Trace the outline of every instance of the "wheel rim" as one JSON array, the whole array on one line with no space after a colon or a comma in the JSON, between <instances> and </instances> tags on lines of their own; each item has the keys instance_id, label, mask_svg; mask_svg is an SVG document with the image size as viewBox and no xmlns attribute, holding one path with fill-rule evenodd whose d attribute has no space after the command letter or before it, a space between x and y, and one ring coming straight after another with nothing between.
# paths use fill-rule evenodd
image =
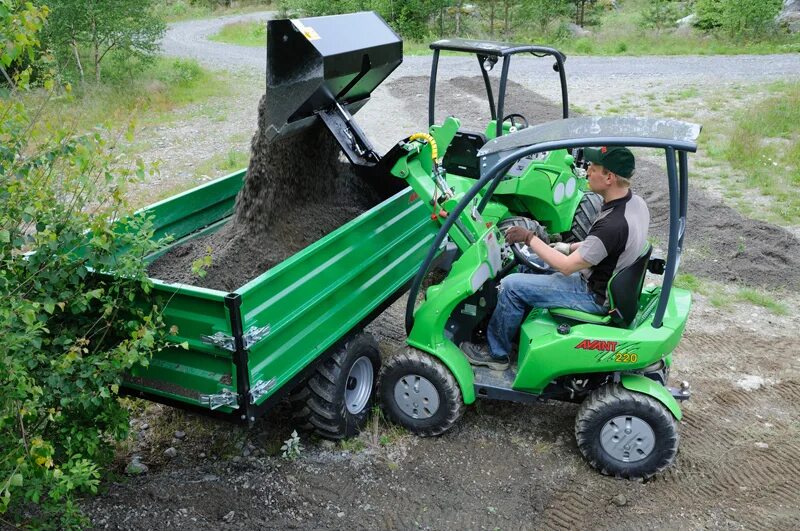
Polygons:
<instances>
[{"instance_id":1,"label":"wheel rim","mask_svg":"<svg viewBox=\"0 0 800 531\"><path fill-rule=\"evenodd\" d=\"M370 398L373 386L374 370L371 362L368 357L362 356L352 365L347 377L345 393L345 401L348 412L352 414L358 414L364 409Z\"/></svg>"},{"instance_id":2,"label":"wheel rim","mask_svg":"<svg viewBox=\"0 0 800 531\"><path fill-rule=\"evenodd\" d=\"M422 376L414 374L409 374L402 377L396 384L394 390L394 397L399 409L409 416L415 419L426 419L432 417L438 411L440 402L439 394L435 386L426 378Z\"/></svg>"},{"instance_id":3,"label":"wheel rim","mask_svg":"<svg viewBox=\"0 0 800 531\"><path fill-rule=\"evenodd\" d=\"M606 422L600 433L600 442L603 450L615 459L628 463L640 461L648 457L652 452L655 446L655 435L649 424L641 418L630 415L624 415L615 417Z\"/></svg>"}]
</instances>

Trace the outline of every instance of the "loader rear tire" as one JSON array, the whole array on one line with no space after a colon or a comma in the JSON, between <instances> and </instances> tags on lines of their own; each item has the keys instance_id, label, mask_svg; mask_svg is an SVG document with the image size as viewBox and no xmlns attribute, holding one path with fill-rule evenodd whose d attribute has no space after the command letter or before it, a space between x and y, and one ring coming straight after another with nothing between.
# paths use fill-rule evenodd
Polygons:
<instances>
[{"instance_id":1,"label":"loader rear tire","mask_svg":"<svg viewBox=\"0 0 800 531\"><path fill-rule=\"evenodd\" d=\"M405 347L393 355L383 367L379 379L378 390L386 418L420 436L438 436L448 430L459 420L465 408L460 389L457 382L450 371L435 357L411 347Z\"/></svg>"},{"instance_id":2,"label":"loader rear tire","mask_svg":"<svg viewBox=\"0 0 800 531\"><path fill-rule=\"evenodd\" d=\"M607 384L594 391L580 406L576 419L575 432L578 448L591 466L606 475L630 479L646 479L670 466L677 454L679 438L675 419L666 407L652 397L628 390L618 385Z\"/></svg>"},{"instance_id":3,"label":"loader rear tire","mask_svg":"<svg viewBox=\"0 0 800 531\"><path fill-rule=\"evenodd\" d=\"M370 334L362 333L353 337L340 349L319 365L304 387L291 398L294 409L295 422L298 427L311 431L324 438L336 440L356 436L367 420L374 402L377 376L381 363L378 344Z\"/></svg>"},{"instance_id":4,"label":"loader rear tire","mask_svg":"<svg viewBox=\"0 0 800 531\"><path fill-rule=\"evenodd\" d=\"M564 241L570 243L582 241L586 238L592 225L601 211L603 202L602 197L596 193L587 191L584 194L577 208L574 216L570 233L565 237Z\"/></svg>"}]
</instances>

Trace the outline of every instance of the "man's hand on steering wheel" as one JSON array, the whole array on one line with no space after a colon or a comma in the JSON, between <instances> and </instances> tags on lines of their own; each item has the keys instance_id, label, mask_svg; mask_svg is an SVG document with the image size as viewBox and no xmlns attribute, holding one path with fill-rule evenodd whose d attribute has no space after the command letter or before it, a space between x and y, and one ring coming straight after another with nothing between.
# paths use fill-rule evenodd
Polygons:
<instances>
[{"instance_id":1,"label":"man's hand on steering wheel","mask_svg":"<svg viewBox=\"0 0 800 531\"><path fill-rule=\"evenodd\" d=\"M508 244L512 244L519 243L527 244L531 236L535 233L523 227L518 225L514 225L507 229L504 235L505 239Z\"/></svg>"}]
</instances>

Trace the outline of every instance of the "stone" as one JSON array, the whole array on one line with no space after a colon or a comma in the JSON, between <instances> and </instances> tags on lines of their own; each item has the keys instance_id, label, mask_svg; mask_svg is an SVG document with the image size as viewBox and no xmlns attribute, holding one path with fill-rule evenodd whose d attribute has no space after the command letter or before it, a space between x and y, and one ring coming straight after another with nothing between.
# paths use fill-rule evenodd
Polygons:
<instances>
[{"instance_id":1,"label":"stone","mask_svg":"<svg viewBox=\"0 0 800 531\"><path fill-rule=\"evenodd\" d=\"M139 461L135 456L130 463L126 467L125 473L129 475L140 475L145 474L150 470L147 466Z\"/></svg>"},{"instance_id":2,"label":"stone","mask_svg":"<svg viewBox=\"0 0 800 531\"><path fill-rule=\"evenodd\" d=\"M612 501L616 506L621 507L626 505L627 503L627 498L622 494L617 494L612 500Z\"/></svg>"},{"instance_id":3,"label":"stone","mask_svg":"<svg viewBox=\"0 0 800 531\"><path fill-rule=\"evenodd\" d=\"M176 457L178 453L176 449L173 447L168 447L164 452L164 454L167 458L172 459Z\"/></svg>"},{"instance_id":4,"label":"stone","mask_svg":"<svg viewBox=\"0 0 800 531\"><path fill-rule=\"evenodd\" d=\"M222 520L228 523L231 523L234 519L235 515L235 511L231 511L222 517Z\"/></svg>"},{"instance_id":5,"label":"stone","mask_svg":"<svg viewBox=\"0 0 800 531\"><path fill-rule=\"evenodd\" d=\"M185 438L186 434L184 431L176 431L174 434L175 438L181 440Z\"/></svg>"},{"instance_id":6,"label":"stone","mask_svg":"<svg viewBox=\"0 0 800 531\"><path fill-rule=\"evenodd\" d=\"M780 24L784 24L792 33L800 31L800 0L784 0L783 8L776 20Z\"/></svg>"},{"instance_id":7,"label":"stone","mask_svg":"<svg viewBox=\"0 0 800 531\"><path fill-rule=\"evenodd\" d=\"M588 36L592 34L592 32L574 23L571 22L566 25L571 34L576 37L584 37Z\"/></svg>"}]
</instances>

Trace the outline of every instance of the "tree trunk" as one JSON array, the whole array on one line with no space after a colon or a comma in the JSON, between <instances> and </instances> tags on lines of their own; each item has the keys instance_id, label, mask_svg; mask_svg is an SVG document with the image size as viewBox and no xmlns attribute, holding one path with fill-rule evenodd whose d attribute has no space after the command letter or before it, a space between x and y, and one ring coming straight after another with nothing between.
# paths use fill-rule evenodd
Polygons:
<instances>
[{"instance_id":1,"label":"tree trunk","mask_svg":"<svg viewBox=\"0 0 800 531\"><path fill-rule=\"evenodd\" d=\"M455 25L455 33L458 38L461 33L461 15L463 0L459 0L456 4Z\"/></svg>"},{"instance_id":2,"label":"tree trunk","mask_svg":"<svg viewBox=\"0 0 800 531\"><path fill-rule=\"evenodd\" d=\"M444 22L443 22L445 10L443 6L441 8L440 6L439 21L439 38L442 39L444 35Z\"/></svg>"},{"instance_id":3,"label":"tree trunk","mask_svg":"<svg viewBox=\"0 0 800 531\"><path fill-rule=\"evenodd\" d=\"M490 21L489 34L491 38L494 38L495 13L495 2L496 1L492 0L490 2Z\"/></svg>"},{"instance_id":4,"label":"tree trunk","mask_svg":"<svg viewBox=\"0 0 800 531\"><path fill-rule=\"evenodd\" d=\"M82 64L80 60L79 53L76 41L74 39L72 42L72 47L76 61L77 66L79 70L80 78L81 83L83 84L85 80L84 71L82 67Z\"/></svg>"},{"instance_id":5,"label":"tree trunk","mask_svg":"<svg viewBox=\"0 0 800 531\"><path fill-rule=\"evenodd\" d=\"M504 0L504 28L503 32L505 38L508 38L509 32L509 18L510 0Z\"/></svg>"},{"instance_id":6,"label":"tree trunk","mask_svg":"<svg viewBox=\"0 0 800 531\"><path fill-rule=\"evenodd\" d=\"M95 73L95 81L98 85L101 80L100 63L99 44L97 40L96 20L93 19L91 24L92 34L92 44L94 61Z\"/></svg>"}]
</instances>

